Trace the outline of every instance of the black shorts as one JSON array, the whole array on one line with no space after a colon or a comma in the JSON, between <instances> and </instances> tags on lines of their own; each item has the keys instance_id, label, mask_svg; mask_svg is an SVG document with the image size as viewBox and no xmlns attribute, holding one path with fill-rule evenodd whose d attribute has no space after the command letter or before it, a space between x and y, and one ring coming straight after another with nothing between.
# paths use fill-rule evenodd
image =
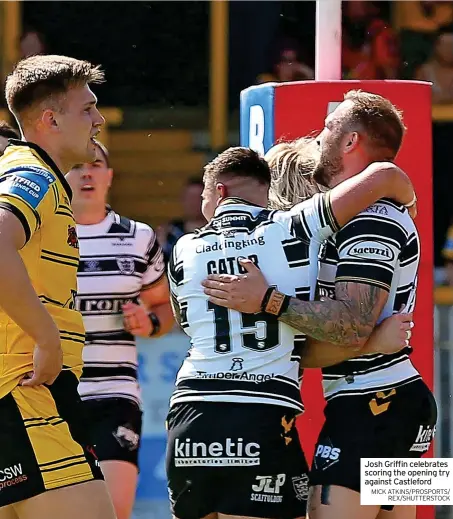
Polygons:
<instances>
[{"instance_id":1,"label":"black shorts","mask_svg":"<svg viewBox=\"0 0 453 519\"><path fill-rule=\"evenodd\" d=\"M173 405L169 412L167 420L168 435L167 458L167 471L170 499L173 514L179 519L199 519L211 513L267 518L290 519L305 516L308 493L308 469L295 426L294 410L271 405L200 402Z\"/></svg>"},{"instance_id":2,"label":"black shorts","mask_svg":"<svg viewBox=\"0 0 453 519\"><path fill-rule=\"evenodd\" d=\"M51 386L43 385L35 387L18 386L10 393L0 400L0 415L1 419L0 436L0 507L24 500L54 489L103 478L95 453L89 441L81 407L82 403L78 394L78 379L71 371L63 371Z\"/></svg>"},{"instance_id":3,"label":"black shorts","mask_svg":"<svg viewBox=\"0 0 453 519\"><path fill-rule=\"evenodd\" d=\"M310 485L337 485L360 492L360 458L418 458L427 452L434 436L437 417L437 407L434 397L422 379L380 392L359 396L350 396L338 397L330 401L325 408L325 422L318 439L310 477Z\"/></svg>"},{"instance_id":4,"label":"black shorts","mask_svg":"<svg viewBox=\"0 0 453 519\"><path fill-rule=\"evenodd\" d=\"M138 467L138 455L140 443L142 424L142 412L136 403L126 398L105 398L103 399L87 400L83 401L86 418L89 424L90 438L95 448L99 461L117 460L130 462Z\"/></svg>"}]
</instances>

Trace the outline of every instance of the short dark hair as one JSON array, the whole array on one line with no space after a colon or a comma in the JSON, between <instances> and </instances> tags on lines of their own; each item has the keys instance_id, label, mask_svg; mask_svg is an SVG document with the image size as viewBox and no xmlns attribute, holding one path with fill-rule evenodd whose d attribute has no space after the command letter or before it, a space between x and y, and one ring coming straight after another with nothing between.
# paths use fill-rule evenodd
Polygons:
<instances>
[{"instance_id":1,"label":"short dark hair","mask_svg":"<svg viewBox=\"0 0 453 519\"><path fill-rule=\"evenodd\" d=\"M101 152L105 161L107 168L110 168L109 154L108 150L105 145L98 140L96 139L94 139L95 144Z\"/></svg>"},{"instance_id":2,"label":"short dark hair","mask_svg":"<svg viewBox=\"0 0 453 519\"><path fill-rule=\"evenodd\" d=\"M214 183L220 176L227 175L253 178L262 184L270 185L271 179L271 174L269 166L266 160L255 151L249 148L243 147L231 147L221 153L204 167L204 183Z\"/></svg>"},{"instance_id":3,"label":"short dark hair","mask_svg":"<svg viewBox=\"0 0 453 519\"><path fill-rule=\"evenodd\" d=\"M65 56L51 55L35 55L19 61L11 74L7 77L5 90L8 107L17 118L26 109L49 98L63 94L73 87L83 86L87 84L98 84L104 82L104 74L99 67L94 65L89 62Z\"/></svg>"},{"instance_id":4,"label":"short dark hair","mask_svg":"<svg viewBox=\"0 0 453 519\"><path fill-rule=\"evenodd\" d=\"M20 136L18 131L16 130L4 120L0 120L0 137L6 138L9 139L20 139Z\"/></svg>"},{"instance_id":5,"label":"short dark hair","mask_svg":"<svg viewBox=\"0 0 453 519\"><path fill-rule=\"evenodd\" d=\"M389 100L382 96L375 94L358 90L351 90L345 94L344 99L352 102L353 106L344 117L343 122L353 128L359 125L371 141L370 143L374 149L383 150L388 150L389 155L386 159L393 159L397 154L401 146L405 130L401 111L396 108Z\"/></svg>"}]
</instances>

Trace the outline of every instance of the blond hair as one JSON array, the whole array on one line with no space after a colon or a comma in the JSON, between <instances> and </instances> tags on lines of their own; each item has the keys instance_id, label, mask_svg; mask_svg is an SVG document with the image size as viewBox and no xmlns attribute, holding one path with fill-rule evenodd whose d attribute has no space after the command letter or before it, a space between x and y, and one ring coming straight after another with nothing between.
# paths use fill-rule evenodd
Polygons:
<instances>
[{"instance_id":1,"label":"blond hair","mask_svg":"<svg viewBox=\"0 0 453 519\"><path fill-rule=\"evenodd\" d=\"M320 188L316 182L312 179L312 174L318 161L319 153L314 137L303 137L293 141L278 143L269 150L265 156L271 170L271 185L269 193L269 207L273 209L287 209L319 192Z\"/></svg>"}]
</instances>

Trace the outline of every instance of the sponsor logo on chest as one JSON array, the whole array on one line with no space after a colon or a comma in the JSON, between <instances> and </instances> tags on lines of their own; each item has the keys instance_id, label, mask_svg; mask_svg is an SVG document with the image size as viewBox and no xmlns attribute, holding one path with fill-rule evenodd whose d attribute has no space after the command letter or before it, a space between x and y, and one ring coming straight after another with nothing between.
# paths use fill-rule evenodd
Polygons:
<instances>
[{"instance_id":1,"label":"sponsor logo on chest","mask_svg":"<svg viewBox=\"0 0 453 519\"><path fill-rule=\"evenodd\" d=\"M127 275L131 275L134 273L135 269L135 263L133 258L117 258L116 261L119 269L122 274Z\"/></svg>"},{"instance_id":2,"label":"sponsor logo on chest","mask_svg":"<svg viewBox=\"0 0 453 519\"><path fill-rule=\"evenodd\" d=\"M360 258L373 260L377 260L389 262L393 261L395 257L393 250L387 245L381 242L375 241L370 241L364 240L353 245L348 249L347 254L350 256Z\"/></svg>"},{"instance_id":3,"label":"sponsor logo on chest","mask_svg":"<svg viewBox=\"0 0 453 519\"><path fill-rule=\"evenodd\" d=\"M76 310L83 313L94 313L98 312L105 313L121 313L122 306L126 303L133 301L133 299L129 298L120 299L100 298L91 298L87 299L79 297L77 297L76 302Z\"/></svg>"}]
</instances>

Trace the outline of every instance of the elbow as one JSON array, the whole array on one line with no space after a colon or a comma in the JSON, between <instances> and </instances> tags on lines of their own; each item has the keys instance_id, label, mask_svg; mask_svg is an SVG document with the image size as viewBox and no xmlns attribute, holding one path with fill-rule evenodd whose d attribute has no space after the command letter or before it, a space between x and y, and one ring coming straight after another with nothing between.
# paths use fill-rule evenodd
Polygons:
<instances>
[{"instance_id":1,"label":"elbow","mask_svg":"<svg viewBox=\"0 0 453 519\"><path fill-rule=\"evenodd\" d=\"M359 351L363 346L366 342L366 339L360 339L355 331L350 329L345 331L344 329L338 333L336 332L332 334L330 333L323 339L334 345L338 347L344 348L350 351Z\"/></svg>"},{"instance_id":2,"label":"elbow","mask_svg":"<svg viewBox=\"0 0 453 519\"><path fill-rule=\"evenodd\" d=\"M367 342L367 338L357 338L351 345L350 350L356 353L360 352L365 346Z\"/></svg>"},{"instance_id":3,"label":"elbow","mask_svg":"<svg viewBox=\"0 0 453 519\"><path fill-rule=\"evenodd\" d=\"M358 338L354 333L343 338L339 341L336 342L336 345L347 349L353 352L357 352L361 350L365 344L366 343L366 339L363 340L363 341Z\"/></svg>"},{"instance_id":4,"label":"elbow","mask_svg":"<svg viewBox=\"0 0 453 519\"><path fill-rule=\"evenodd\" d=\"M365 346L368 340L372 333L374 327L370 325L356 325L354 328L354 336L350 346L351 350L355 352L360 352Z\"/></svg>"}]
</instances>

